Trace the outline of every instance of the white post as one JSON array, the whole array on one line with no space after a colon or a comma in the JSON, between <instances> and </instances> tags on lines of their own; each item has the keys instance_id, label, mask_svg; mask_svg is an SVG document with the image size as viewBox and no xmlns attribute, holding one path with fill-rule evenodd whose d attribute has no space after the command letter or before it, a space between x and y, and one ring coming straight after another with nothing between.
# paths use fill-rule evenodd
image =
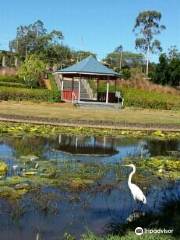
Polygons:
<instances>
[{"instance_id":1,"label":"white post","mask_svg":"<svg viewBox=\"0 0 180 240\"><path fill-rule=\"evenodd\" d=\"M6 67L6 56L3 56L2 59L2 67Z\"/></svg>"},{"instance_id":2,"label":"white post","mask_svg":"<svg viewBox=\"0 0 180 240\"><path fill-rule=\"evenodd\" d=\"M78 96L78 102L80 102L81 98L81 79L79 79L79 84L78 91L79 89Z\"/></svg>"},{"instance_id":3,"label":"white post","mask_svg":"<svg viewBox=\"0 0 180 240\"><path fill-rule=\"evenodd\" d=\"M108 103L109 93L109 81L107 81L106 95L106 105Z\"/></svg>"},{"instance_id":4,"label":"white post","mask_svg":"<svg viewBox=\"0 0 180 240\"><path fill-rule=\"evenodd\" d=\"M72 79L72 103L74 103L74 76Z\"/></svg>"},{"instance_id":5,"label":"white post","mask_svg":"<svg viewBox=\"0 0 180 240\"><path fill-rule=\"evenodd\" d=\"M75 142L75 146L77 150L78 143L78 139L76 135Z\"/></svg>"},{"instance_id":6,"label":"white post","mask_svg":"<svg viewBox=\"0 0 180 240\"><path fill-rule=\"evenodd\" d=\"M61 139L61 134L59 134L59 144L61 144L62 138Z\"/></svg>"},{"instance_id":7,"label":"white post","mask_svg":"<svg viewBox=\"0 0 180 240\"><path fill-rule=\"evenodd\" d=\"M63 83L64 83L62 78L61 83L61 100L63 100Z\"/></svg>"},{"instance_id":8,"label":"white post","mask_svg":"<svg viewBox=\"0 0 180 240\"><path fill-rule=\"evenodd\" d=\"M18 67L18 58L15 56L14 62L15 61L14 63L15 67Z\"/></svg>"}]
</instances>

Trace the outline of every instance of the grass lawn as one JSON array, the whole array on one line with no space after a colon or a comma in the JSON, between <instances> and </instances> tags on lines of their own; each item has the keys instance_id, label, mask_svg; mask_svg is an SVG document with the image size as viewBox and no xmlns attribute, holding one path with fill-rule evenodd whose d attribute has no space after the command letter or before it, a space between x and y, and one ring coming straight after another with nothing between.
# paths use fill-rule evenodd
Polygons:
<instances>
[{"instance_id":1,"label":"grass lawn","mask_svg":"<svg viewBox=\"0 0 180 240\"><path fill-rule=\"evenodd\" d=\"M72 106L72 104L64 103L42 103L24 102L6 101L2 101L0 104L0 115L10 115L34 117L39 117L64 120L71 120L75 121L76 120L99 121L103 120L116 123L120 123L125 124L123 123L146 124L155 124L175 125L180 127L180 111L143 109L127 108L120 110L115 109L113 110L80 108Z\"/></svg>"}]
</instances>

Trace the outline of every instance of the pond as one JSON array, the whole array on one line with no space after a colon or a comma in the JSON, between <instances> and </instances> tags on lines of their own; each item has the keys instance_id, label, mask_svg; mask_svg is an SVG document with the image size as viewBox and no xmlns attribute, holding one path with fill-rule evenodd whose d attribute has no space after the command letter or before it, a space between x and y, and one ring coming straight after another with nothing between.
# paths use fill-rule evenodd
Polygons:
<instances>
[{"instance_id":1,"label":"pond","mask_svg":"<svg viewBox=\"0 0 180 240\"><path fill-rule=\"evenodd\" d=\"M49 137L44 136L22 135L12 135L1 134L0 141L0 156L1 164L5 163L7 167L6 171L2 171L0 181L0 223L1 239L15 240L20 239L32 240L37 239L49 240L62 239L65 233L71 234L77 238L89 230L97 234L105 234L113 229L110 227L115 224L124 225L132 215L133 212L150 213L158 214L162 211L162 207L166 204L173 201L180 201L180 178L179 174L180 166L180 139L166 139L143 137L135 138L126 136L116 137L79 136L62 134ZM147 205L138 204L134 201L128 188L127 181L131 168L122 166L126 162L136 164L137 171L133 178L133 182L140 186L147 198Z\"/></svg>"}]
</instances>

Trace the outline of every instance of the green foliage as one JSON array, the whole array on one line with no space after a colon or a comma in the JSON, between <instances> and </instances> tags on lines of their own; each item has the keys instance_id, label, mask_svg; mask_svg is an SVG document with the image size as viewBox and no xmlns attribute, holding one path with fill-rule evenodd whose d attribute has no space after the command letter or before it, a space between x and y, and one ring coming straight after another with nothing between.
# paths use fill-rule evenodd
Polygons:
<instances>
[{"instance_id":1,"label":"green foliage","mask_svg":"<svg viewBox=\"0 0 180 240\"><path fill-rule=\"evenodd\" d=\"M19 83L24 83L24 79L22 78L17 77L19 76L10 76L4 75L6 76L1 75L3 76L0 76L0 82L4 82Z\"/></svg>"},{"instance_id":2,"label":"green foliage","mask_svg":"<svg viewBox=\"0 0 180 240\"><path fill-rule=\"evenodd\" d=\"M125 79L129 79L131 76L131 72L129 68L123 68L121 72L122 72L122 78Z\"/></svg>"},{"instance_id":3,"label":"green foliage","mask_svg":"<svg viewBox=\"0 0 180 240\"><path fill-rule=\"evenodd\" d=\"M143 65L144 63L144 56L141 54L131 52L123 51L122 54L122 67L126 69L128 67L139 67ZM113 53L109 53L103 61L107 64L112 68L117 71L120 71L119 66L120 66L121 54L120 52L111 52Z\"/></svg>"},{"instance_id":4,"label":"green foliage","mask_svg":"<svg viewBox=\"0 0 180 240\"><path fill-rule=\"evenodd\" d=\"M24 60L27 56L29 54L37 53L38 54L44 52L47 48L53 44L57 44L59 40L63 39L63 35L61 31L53 30L52 32L48 33L46 27L45 29L44 24L42 21L38 20L37 21L29 25L25 26L19 26L17 29L16 38L9 43L11 51L12 50L13 50L19 55L20 59Z\"/></svg>"},{"instance_id":5,"label":"green foliage","mask_svg":"<svg viewBox=\"0 0 180 240\"><path fill-rule=\"evenodd\" d=\"M8 167L6 163L0 160L0 176L5 175L7 173L8 169Z\"/></svg>"},{"instance_id":6,"label":"green foliage","mask_svg":"<svg viewBox=\"0 0 180 240\"><path fill-rule=\"evenodd\" d=\"M152 76L153 81L156 83L164 85L179 86L180 84L180 53L175 48L170 50L168 55L166 54L165 53L160 55L159 60L159 64L157 64L157 65L154 72Z\"/></svg>"},{"instance_id":7,"label":"green foliage","mask_svg":"<svg viewBox=\"0 0 180 240\"><path fill-rule=\"evenodd\" d=\"M16 38L9 42L10 50L15 52L21 61L24 61L28 55L36 54L50 67L57 65L57 67L65 67L77 62L88 56L92 54L95 55L93 53L85 51L76 51L72 50L67 46L63 45L62 41L64 37L62 31L55 30L48 32L44 25L43 21L38 20L31 24L24 26L18 26L16 34Z\"/></svg>"},{"instance_id":8,"label":"green foliage","mask_svg":"<svg viewBox=\"0 0 180 240\"><path fill-rule=\"evenodd\" d=\"M171 94L154 92L146 90L139 89L131 87L122 87L120 86L116 88L121 92L124 99L124 105L130 107L147 108L154 109L175 110L179 110L180 108L180 96ZM106 85L101 83L99 87L99 92L105 92L106 90ZM110 86L110 92L114 92L115 91L115 87L114 86Z\"/></svg>"},{"instance_id":9,"label":"green foliage","mask_svg":"<svg viewBox=\"0 0 180 240\"><path fill-rule=\"evenodd\" d=\"M50 79L50 83L52 88L52 91L57 92L59 92L58 88L53 75L52 74L48 74L48 79Z\"/></svg>"},{"instance_id":10,"label":"green foliage","mask_svg":"<svg viewBox=\"0 0 180 240\"><path fill-rule=\"evenodd\" d=\"M162 109L168 110L173 109L180 109L180 97L169 94L153 92L151 92L139 89L122 87L121 89L120 87L120 91L122 91L125 100L124 102L125 106L130 106L142 108Z\"/></svg>"},{"instance_id":11,"label":"green foliage","mask_svg":"<svg viewBox=\"0 0 180 240\"><path fill-rule=\"evenodd\" d=\"M0 100L6 100L4 101L13 100L20 101L24 100L41 101L58 102L60 98L59 93L55 92L45 89L30 89L24 88L6 87L1 87L0 90Z\"/></svg>"},{"instance_id":12,"label":"green foliage","mask_svg":"<svg viewBox=\"0 0 180 240\"><path fill-rule=\"evenodd\" d=\"M161 31L165 29L165 27L164 25L160 25L161 15L161 13L156 11L142 11L144 12L140 12L136 19L133 31L136 31L137 29L136 35L138 35L138 37L135 42L136 49L139 49L146 54L146 58L147 64L146 69L146 73L148 76L148 66L149 56L149 52L156 53L156 51L162 51L162 49L159 41L155 39L154 40L154 35L160 34Z\"/></svg>"},{"instance_id":13,"label":"green foliage","mask_svg":"<svg viewBox=\"0 0 180 240\"><path fill-rule=\"evenodd\" d=\"M35 55L31 55L27 57L25 61L20 67L18 71L18 74L20 78L24 78L24 80L27 86L33 87L37 87L39 81L43 76L43 75L46 70L46 66L43 61L39 59L40 58Z\"/></svg>"},{"instance_id":14,"label":"green foliage","mask_svg":"<svg viewBox=\"0 0 180 240\"><path fill-rule=\"evenodd\" d=\"M39 54L38 54L43 61L45 62L51 67L56 64L60 68L68 66L70 64L70 60L72 57L71 49L67 46L60 44L55 43L57 44L51 43L53 44L49 44L49 46L43 51L39 52Z\"/></svg>"},{"instance_id":15,"label":"green foliage","mask_svg":"<svg viewBox=\"0 0 180 240\"><path fill-rule=\"evenodd\" d=\"M7 82L3 81L1 82L0 80L0 86L11 87L24 88L26 88L26 85L22 83L11 82Z\"/></svg>"},{"instance_id":16,"label":"green foliage","mask_svg":"<svg viewBox=\"0 0 180 240\"><path fill-rule=\"evenodd\" d=\"M102 237L97 236L91 232L88 233L82 236L81 240L142 240L140 239L147 240L174 240L176 239L171 236L163 234L144 234L141 236L136 235L134 232L130 232L130 231L123 235L110 235Z\"/></svg>"},{"instance_id":17,"label":"green foliage","mask_svg":"<svg viewBox=\"0 0 180 240\"><path fill-rule=\"evenodd\" d=\"M133 31L138 30L137 34L141 37L139 38L137 38L136 41L136 48L140 48L142 51L146 53L149 48L149 51L154 52L156 49L161 50L160 43L158 40L153 40L154 35L156 35L160 33L165 27L164 25L160 25L159 23L161 19L161 13L156 11L143 11L145 12L140 12L136 19L136 20Z\"/></svg>"},{"instance_id":18,"label":"green foliage","mask_svg":"<svg viewBox=\"0 0 180 240\"><path fill-rule=\"evenodd\" d=\"M19 123L21 124L6 122L8 123L1 123L0 126L0 134L4 134L12 136L25 136L23 135L31 136L31 142L27 142L25 138L23 144L21 142L22 150L20 147L19 151L20 152L24 154L32 154L32 149L33 149L33 153L37 148L36 145L41 145L41 143L37 141L32 136L40 136L45 137L50 136L54 136L54 134L64 134L80 136L110 136L117 137L117 136L121 137L142 138L143 136L155 139L179 139L180 137L180 132L172 132L158 131L152 132L142 131L124 130L112 129L100 128L102 129L87 127L54 127L47 125L41 125L25 124ZM18 146L20 145L19 140L18 138L16 143L15 139L13 142L14 147L18 150ZM31 150L29 153L28 151L29 145ZM36 148L32 148L32 144ZM39 153L36 152L37 156Z\"/></svg>"},{"instance_id":19,"label":"green foliage","mask_svg":"<svg viewBox=\"0 0 180 240\"><path fill-rule=\"evenodd\" d=\"M168 64L168 60L166 54L161 54L159 58L159 64L157 64L154 75L153 81L156 83L163 84L161 85L166 85L168 83L169 75Z\"/></svg>"}]
</instances>

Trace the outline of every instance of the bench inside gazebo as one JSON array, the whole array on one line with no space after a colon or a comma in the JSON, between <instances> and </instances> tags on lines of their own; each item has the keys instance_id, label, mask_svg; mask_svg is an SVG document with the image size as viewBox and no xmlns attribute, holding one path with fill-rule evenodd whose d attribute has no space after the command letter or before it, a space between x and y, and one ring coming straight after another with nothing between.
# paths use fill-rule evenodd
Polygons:
<instances>
[{"instance_id":1,"label":"bench inside gazebo","mask_svg":"<svg viewBox=\"0 0 180 240\"><path fill-rule=\"evenodd\" d=\"M89 56L81 61L69 67L55 71L55 79L61 93L61 100L68 102L72 102L73 103L81 106L85 105L92 106L100 106L121 107L123 103L123 100L120 94L120 92L116 91L116 82L119 77L119 74L104 65L98 61L93 56ZM100 81L106 81L106 91L103 92L99 90ZM94 93L89 83L91 80L95 84L96 90ZM115 91L111 92L110 89L110 84L114 84Z\"/></svg>"}]
</instances>

